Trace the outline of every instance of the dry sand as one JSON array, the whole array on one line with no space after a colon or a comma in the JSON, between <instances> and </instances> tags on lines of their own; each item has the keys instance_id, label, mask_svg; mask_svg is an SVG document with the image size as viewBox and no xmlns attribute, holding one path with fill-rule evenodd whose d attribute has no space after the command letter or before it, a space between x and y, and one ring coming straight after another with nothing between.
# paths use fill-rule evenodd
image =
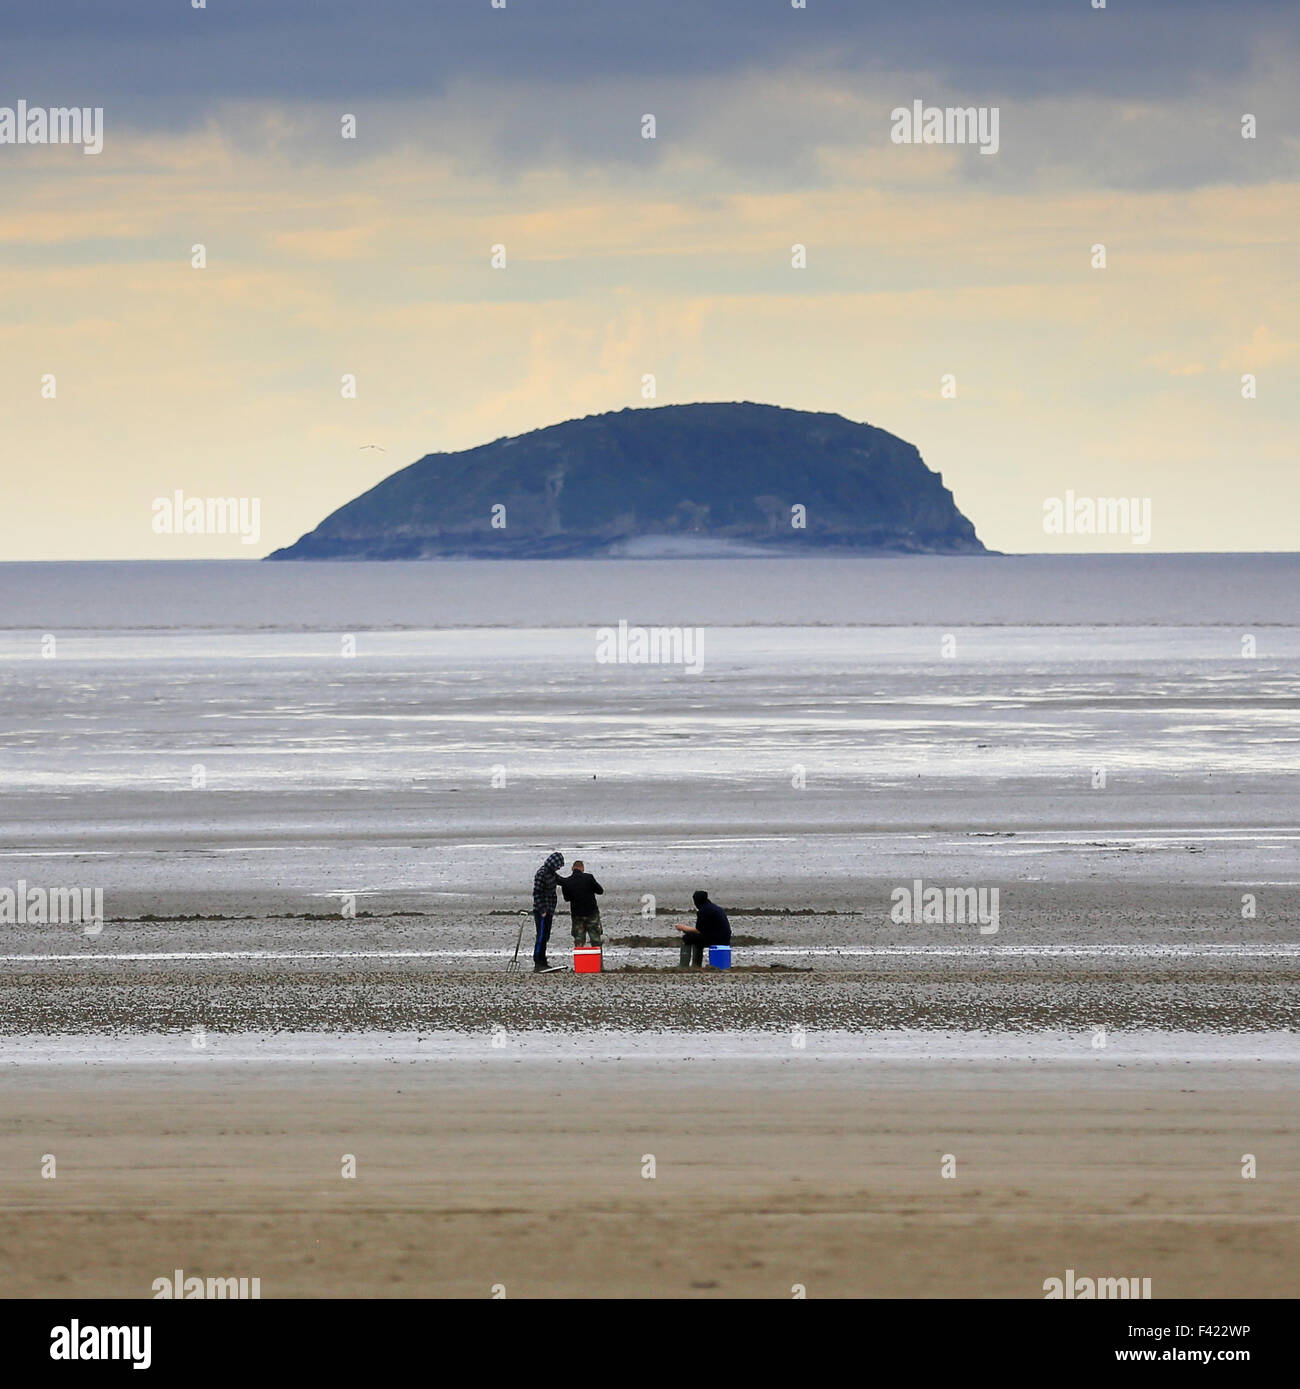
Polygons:
<instances>
[{"instance_id":1,"label":"dry sand","mask_svg":"<svg viewBox=\"0 0 1300 1389\"><path fill-rule=\"evenodd\" d=\"M1300 1295L1300 1125L1295 1066L1258 1062L1072 1065L835 1062L795 1056L779 1061L479 1061L196 1067L34 1065L10 1068L0 1139L0 1295L150 1296L152 1281L181 1267L188 1275L260 1277L263 1296L487 1296L501 1283L510 1297L788 1297L797 1283L811 1296L1042 1296L1042 1280L1065 1273L1151 1277L1155 1297ZM1242 1179L1242 1154L1256 1155L1259 1177ZM40 1177L44 1153L57 1156L57 1178ZM957 1157L956 1178L940 1177L943 1154ZM346 1153L356 1155L357 1178L340 1177ZM652 1153L657 1175L641 1175Z\"/></svg>"}]
</instances>

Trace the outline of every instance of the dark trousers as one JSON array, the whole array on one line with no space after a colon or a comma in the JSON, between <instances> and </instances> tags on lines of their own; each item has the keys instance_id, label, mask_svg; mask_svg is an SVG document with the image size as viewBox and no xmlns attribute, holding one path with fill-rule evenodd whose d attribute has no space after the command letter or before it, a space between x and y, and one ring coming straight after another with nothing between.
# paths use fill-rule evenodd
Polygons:
<instances>
[{"instance_id":1,"label":"dark trousers","mask_svg":"<svg viewBox=\"0 0 1300 1389\"><path fill-rule=\"evenodd\" d=\"M705 947L704 939L697 932L693 930L682 932L679 960L680 966L698 968L702 966Z\"/></svg>"},{"instance_id":2,"label":"dark trousers","mask_svg":"<svg viewBox=\"0 0 1300 1389\"><path fill-rule=\"evenodd\" d=\"M533 914L536 928L536 937L533 955L534 964L546 959L546 947L550 937L553 918L553 913L549 911L545 912L534 910Z\"/></svg>"}]
</instances>

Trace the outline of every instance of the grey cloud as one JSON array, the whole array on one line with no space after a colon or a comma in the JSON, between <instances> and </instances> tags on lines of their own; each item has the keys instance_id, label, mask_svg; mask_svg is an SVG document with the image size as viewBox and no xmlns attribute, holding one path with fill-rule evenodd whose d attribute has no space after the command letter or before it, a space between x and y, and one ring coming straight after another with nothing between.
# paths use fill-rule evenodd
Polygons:
<instances>
[{"instance_id":1,"label":"grey cloud","mask_svg":"<svg viewBox=\"0 0 1300 1389\"><path fill-rule=\"evenodd\" d=\"M88 0L27 4L5 0L0 86L40 101L83 87L157 124L192 123L216 100L245 98L287 100L405 98L436 93L457 77L573 84L593 75L639 81L661 75L709 75L816 60L849 72L926 70L942 81L1001 96L1098 92L1149 96L1185 90L1207 75L1221 79L1245 72L1259 46L1297 42L1300 10L1291 0L1117 0L1100 13L1079 0L812 0L801 12L778 0L509 0L506 11L492 10L488 0L210 0L207 10L193 11L180 0L165 5Z\"/></svg>"},{"instance_id":2,"label":"grey cloud","mask_svg":"<svg viewBox=\"0 0 1300 1389\"><path fill-rule=\"evenodd\" d=\"M1261 58L1300 53L1300 7L1291 0L1209 3L1205 0L1115 0L1101 13L1082 0L811 0L802 12L779 0L509 0L505 12L476 0L211 0L207 9L80 0L11 7L0 52L0 103L21 95L38 104L103 104L115 128L186 131L214 119L237 149L264 153L270 144L299 162L344 165L405 144L506 182L539 167L600 165L608 176L653 178L662 163L685 151L700 157L699 168L679 176L676 194L821 185L818 148L867 149L887 144L888 110L917 98L937 104L998 104L1002 109L1002 150L995 159L963 159L958 178L1023 188L1045 172L1087 184L1178 187L1222 180L1252 182L1295 172L1295 146L1274 137L1300 131L1294 87L1260 82ZM1246 148L1232 124L1246 108L1260 114L1264 138ZM659 141L640 141L636 124L645 109L660 117ZM362 140L338 140L338 113L357 112ZM259 103L288 111L288 129L258 122ZM1148 105L1155 114L1134 124L1123 113L1124 104ZM772 99L771 83L789 77L790 100ZM911 149L895 149L901 182Z\"/></svg>"}]
</instances>

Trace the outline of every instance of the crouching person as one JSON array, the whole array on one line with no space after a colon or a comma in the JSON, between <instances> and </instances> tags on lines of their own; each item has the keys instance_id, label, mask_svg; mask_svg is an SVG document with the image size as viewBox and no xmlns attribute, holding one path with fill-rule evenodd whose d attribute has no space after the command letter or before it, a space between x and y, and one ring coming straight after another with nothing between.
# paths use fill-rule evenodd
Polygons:
<instances>
[{"instance_id":1,"label":"crouching person","mask_svg":"<svg viewBox=\"0 0 1300 1389\"><path fill-rule=\"evenodd\" d=\"M696 908L696 920L694 928L676 924L675 929L682 934L679 961L680 967L698 968L702 965L705 948L711 945L729 945L731 941L731 930L729 920L724 910L710 900L706 891L698 890L693 893L693 901Z\"/></svg>"}]
</instances>

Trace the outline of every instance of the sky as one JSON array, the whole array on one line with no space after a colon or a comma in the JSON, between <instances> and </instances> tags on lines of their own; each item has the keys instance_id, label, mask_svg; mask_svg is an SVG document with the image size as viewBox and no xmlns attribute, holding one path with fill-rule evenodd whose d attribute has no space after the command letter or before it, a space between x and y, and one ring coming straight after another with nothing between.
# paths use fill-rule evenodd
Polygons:
<instances>
[{"instance_id":1,"label":"sky","mask_svg":"<svg viewBox=\"0 0 1300 1389\"><path fill-rule=\"evenodd\" d=\"M102 107L102 151L69 144L0 144L0 560L255 557L294 540L339 506L411 460L605 410L709 400L749 400L846 415L915 443L989 547L1006 551L1294 550L1300 513L1300 255L1300 4L1190 0L912 0L604 0L183 0L0 0L0 141L6 108ZM181 496L257 499L258 536L158 533L157 501ZM920 104L996 113L997 143L902 143L894 111ZM1049 532L1044 515L1068 500L1130 498L1147 505L1150 536Z\"/></svg>"}]
</instances>

